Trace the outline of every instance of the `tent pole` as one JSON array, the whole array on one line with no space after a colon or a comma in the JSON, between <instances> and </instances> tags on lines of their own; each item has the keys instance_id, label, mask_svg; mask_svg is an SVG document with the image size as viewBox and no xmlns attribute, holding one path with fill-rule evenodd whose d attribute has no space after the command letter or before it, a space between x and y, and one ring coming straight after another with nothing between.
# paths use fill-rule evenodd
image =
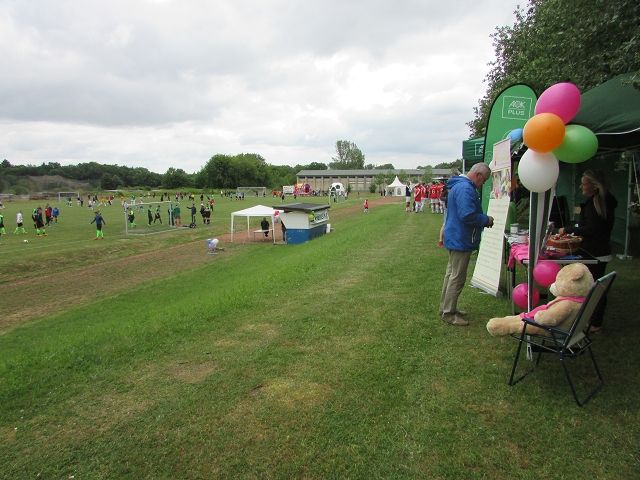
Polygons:
<instances>
[{"instance_id":1,"label":"tent pole","mask_svg":"<svg viewBox=\"0 0 640 480\"><path fill-rule=\"evenodd\" d=\"M630 222L630 206L632 202L633 189L632 176L632 170L635 174L635 151L631 160L628 163L628 192L627 203L625 233L625 238L624 253L616 256L622 260L628 260L632 259L632 256L628 255L630 238L629 226Z\"/></svg>"},{"instance_id":2,"label":"tent pole","mask_svg":"<svg viewBox=\"0 0 640 480\"><path fill-rule=\"evenodd\" d=\"M273 243L275 246L276 241L275 240L275 217L273 214L271 217L272 222L271 223L273 229L272 236Z\"/></svg>"}]
</instances>

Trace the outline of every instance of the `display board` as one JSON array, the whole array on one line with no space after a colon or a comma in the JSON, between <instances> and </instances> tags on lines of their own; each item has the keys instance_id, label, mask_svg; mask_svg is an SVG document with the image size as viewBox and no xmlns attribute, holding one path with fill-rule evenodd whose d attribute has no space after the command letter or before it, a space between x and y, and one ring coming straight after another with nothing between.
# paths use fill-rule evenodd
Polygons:
<instances>
[{"instance_id":1,"label":"display board","mask_svg":"<svg viewBox=\"0 0 640 480\"><path fill-rule=\"evenodd\" d=\"M504 236L505 226L508 217L510 200L509 195L511 180L510 143L508 139L497 143L493 147L493 157L490 165L492 173L492 186L487 215L493 217L494 221L493 227L484 229L482 235L478 257L475 266L471 284L495 296L498 294L503 261Z\"/></svg>"}]
</instances>

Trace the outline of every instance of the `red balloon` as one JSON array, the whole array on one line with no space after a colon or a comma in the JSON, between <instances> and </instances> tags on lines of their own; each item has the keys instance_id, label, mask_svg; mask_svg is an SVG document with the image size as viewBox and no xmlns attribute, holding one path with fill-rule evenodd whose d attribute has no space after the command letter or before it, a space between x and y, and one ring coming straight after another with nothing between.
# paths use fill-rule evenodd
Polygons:
<instances>
[{"instance_id":1,"label":"red balloon","mask_svg":"<svg viewBox=\"0 0 640 480\"><path fill-rule=\"evenodd\" d=\"M513 301L516 306L522 310L528 310L528 287L527 283L521 283L516 286L513 290L512 295ZM540 299L540 295L538 290L534 288L533 291L533 298L532 307L538 304Z\"/></svg>"}]
</instances>

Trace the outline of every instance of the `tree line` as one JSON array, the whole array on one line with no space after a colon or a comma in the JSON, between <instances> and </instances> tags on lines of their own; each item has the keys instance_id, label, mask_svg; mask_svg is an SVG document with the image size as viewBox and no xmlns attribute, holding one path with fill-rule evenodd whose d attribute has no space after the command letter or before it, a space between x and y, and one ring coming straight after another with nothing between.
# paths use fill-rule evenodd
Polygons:
<instances>
[{"instance_id":1,"label":"tree line","mask_svg":"<svg viewBox=\"0 0 640 480\"><path fill-rule=\"evenodd\" d=\"M187 189L191 188L202 189L212 188L219 189L233 189L239 186L265 186L271 189L279 189L284 185L290 185L296 183L296 175L300 170L355 169L368 169L393 170L394 166L390 163L382 165L365 164L365 156L355 143L345 140L338 140L336 144L336 154L328 165L320 162L314 162L304 165L299 164L294 166L268 164L261 155L253 153L245 153L234 155L217 154L211 157L197 173L187 173L183 169L171 167L163 174L152 172L145 168L102 164L93 162L64 166L56 162L43 163L39 165L12 165L6 158L0 165L0 193L26 194L35 190L34 183L29 179L33 177L56 176L86 184L91 189L111 190L120 189ZM461 168L461 160L438 165L434 168ZM46 190L64 190L70 188L52 180ZM387 175L382 173L377 176L381 184L387 180Z\"/></svg>"},{"instance_id":2,"label":"tree line","mask_svg":"<svg viewBox=\"0 0 640 480\"><path fill-rule=\"evenodd\" d=\"M491 104L500 92L514 83L527 83L539 94L553 84L564 81L571 81L583 92L603 83L621 74L633 72L631 83L640 89L640 3L636 0L589 0L572 2L564 0L530 0L526 10L517 8L514 25L498 27L492 36L495 58L486 77L487 89L485 95L474 110L475 118L469 123L471 138L484 135Z\"/></svg>"}]
</instances>

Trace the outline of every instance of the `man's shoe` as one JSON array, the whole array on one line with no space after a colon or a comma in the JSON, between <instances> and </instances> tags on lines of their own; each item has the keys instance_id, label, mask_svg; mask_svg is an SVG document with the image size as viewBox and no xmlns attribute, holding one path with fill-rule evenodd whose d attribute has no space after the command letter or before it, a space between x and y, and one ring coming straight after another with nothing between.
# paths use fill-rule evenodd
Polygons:
<instances>
[{"instance_id":1,"label":"man's shoe","mask_svg":"<svg viewBox=\"0 0 640 480\"><path fill-rule=\"evenodd\" d=\"M460 316L465 317L469 314L468 313L467 311L459 310L455 312L453 312ZM443 311L441 310L439 310L438 315L442 317L443 315Z\"/></svg>"},{"instance_id":2,"label":"man's shoe","mask_svg":"<svg viewBox=\"0 0 640 480\"><path fill-rule=\"evenodd\" d=\"M442 317L443 322L456 326L468 326L469 322L457 314L455 313L447 313L449 314L444 314Z\"/></svg>"}]
</instances>

